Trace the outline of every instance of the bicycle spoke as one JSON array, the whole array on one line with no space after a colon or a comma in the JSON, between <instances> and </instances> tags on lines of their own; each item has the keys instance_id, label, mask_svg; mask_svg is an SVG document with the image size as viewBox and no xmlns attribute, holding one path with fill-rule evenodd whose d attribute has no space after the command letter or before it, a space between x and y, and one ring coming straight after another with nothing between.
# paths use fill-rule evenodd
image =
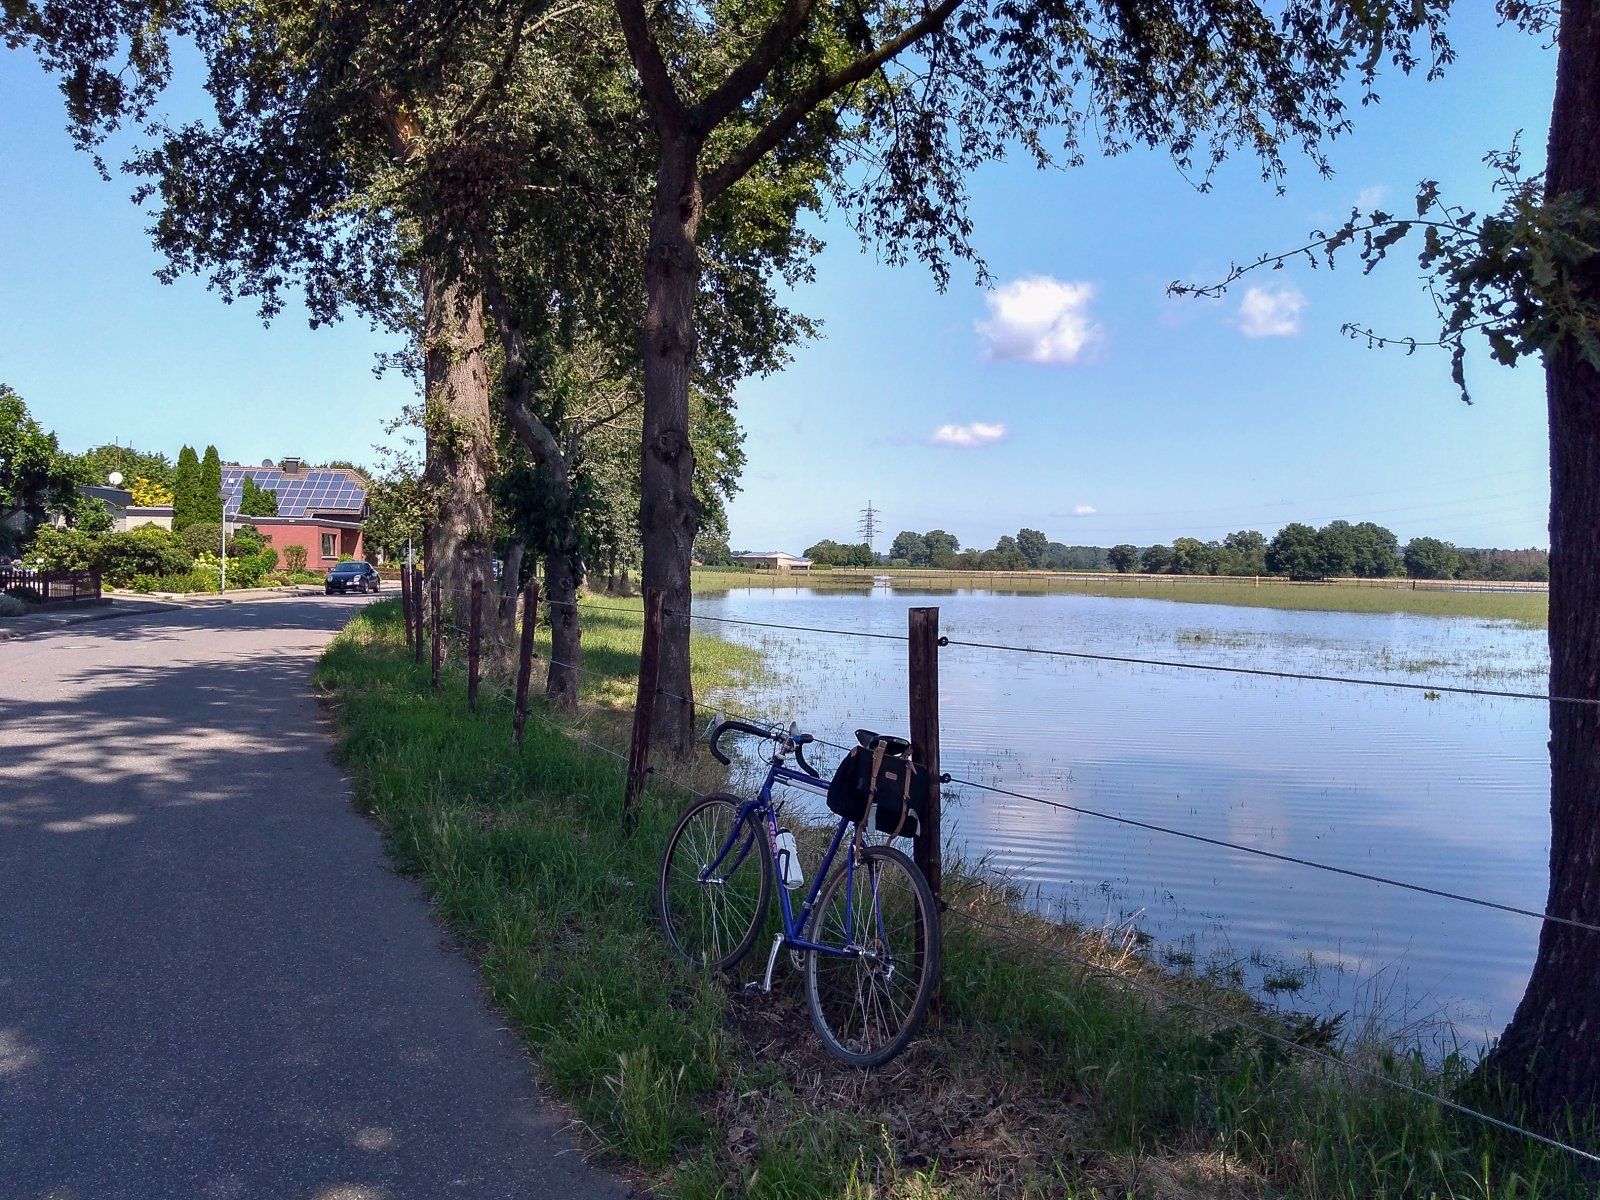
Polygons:
<instances>
[{"instance_id":1,"label":"bicycle spoke","mask_svg":"<svg viewBox=\"0 0 1600 1200\"><path fill-rule=\"evenodd\" d=\"M918 951L928 915L909 866L900 859L875 855L857 866L852 877L840 877L827 891L817 925L819 940L827 945L850 949L850 955L816 954L809 975L814 1018L845 1054L867 1059L898 1049L895 1044L920 1017L919 998L925 1004L925 965Z\"/></svg>"},{"instance_id":2,"label":"bicycle spoke","mask_svg":"<svg viewBox=\"0 0 1600 1200\"><path fill-rule=\"evenodd\" d=\"M765 861L754 839L761 831L747 825L720 862L716 862L733 830L739 807L733 802L721 800L692 809L675 835L663 868L661 905L663 918L672 941L685 956L703 965L727 967L745 951L762 915L766 898Z\"/></svg>"}]
</instances>

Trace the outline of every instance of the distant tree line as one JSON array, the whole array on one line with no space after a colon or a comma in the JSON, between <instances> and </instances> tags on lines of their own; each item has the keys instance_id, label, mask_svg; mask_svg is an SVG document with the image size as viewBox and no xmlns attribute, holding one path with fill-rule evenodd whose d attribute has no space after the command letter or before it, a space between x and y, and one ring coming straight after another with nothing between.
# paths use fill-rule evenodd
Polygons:
<instances>
[{"instance_id":1,"label":"distant tree line","mask_svg":"<svg viewBox=\"0 0 1600 1200\"><path fill-rule=\"evenodd\" d=\"M1003 535L992 549L970 548L963 550L958 539L947 531L936 529L922 534L904 530L895 537L887 558L887 565L898 567L968 570L1088 570L1105 569L1107 561L1105 548L1090 546L1071 546L1051 540L1038 529L1022 528L1014 535Z\"/></svg>"},{"instance_id":2,"label":"distant tree line","mask_svg":"<svg viewBox=\"0 0 1600 1200\"><path fill-rule=\"evenodd\" d=\"M829 539L825 539L805 549L805 557L810 559L815 566L870 567L878 565L879 559L866 542L842 544Z\"/></svg>"},{"instance_id":3,"label":"distant tree line","mask_svg":"<svg viewBox=\"0 0 1600 1200\"><path fill-rule=\"evenodd\" d=\"M921 568L982 571L1073 570L1174 575L1250 576L1269 575L1298 579L1403 577L1444 580L1547 581L1550 557L1546 551L1463 548L1433 537L1417 537L1402 546L1392 531L1376 523L1335 520L1319 528L1303 523L1288 523L1270 539L1258 530L1239 530L1218 541L1186 537L1142 548L1126 543L1108 547L1063 544L1030 527L1000 538L992 549L962 548L958 537L940 528L921 533L904 529L895 538L887 554L877 554L865 543L839 543L827 538L807 548L804 554L819 566Z\"/></svg>"},{"instance_id":4,"label":"distant tree line","mask_svg":"<svg viewBox=\"0 0 1600 1200\"><path fill-rule=\"evenodd\" d=\"M1242 529L1217 542L1185 537L1141 549L1125 543L1109 549L1108 561L1114 571L1185 575L1278 575L1294 579L1407 577L1422 579L1545 581L1549 579L1549 555L1546 551L1460 548L1434 537L1417 537L1401 547L1394 532L1376 523L1335 520L1318 529L1303 523L1286 524L1269 542L1260 531Z\"/></svg>"}]
</instances>

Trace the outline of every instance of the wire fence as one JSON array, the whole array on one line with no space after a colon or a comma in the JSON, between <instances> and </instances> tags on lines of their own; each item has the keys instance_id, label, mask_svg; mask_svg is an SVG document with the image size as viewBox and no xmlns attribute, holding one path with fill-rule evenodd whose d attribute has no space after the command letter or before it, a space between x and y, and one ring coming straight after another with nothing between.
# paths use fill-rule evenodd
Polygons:
<instances>
[{"instance_id":1,"label":"wire fence","mask_svg":"<svg viewBox=\"0 0 1600 1200\"><path fill-rule=\"evenodd\" d=\"M1500 1131L1519 1136L1592 1165L1600 1165L1600 1154L1465 1103L1294 1037L1284 1028L1246 1018L1129 972L1114 969L1029 932L1022 921L995 922L957 899L942 904L944 910L962 921L1054 957L1121 986L1268 1040L1316 1064L1408 1094ZM942 774L941 784L1068 812L1199 845L1590 933L1600 933L1600 924L1575 915L1539 911L1471 894L1264 848L950 774ZM1600 699L1533 692L1299 672L1059 648L1023 646L940 637L939 646L1002 655L1030 655L1177 670L1558 704L1596 705ZM881 642L909 642L908 635L749 619L668 609L665 615L711 624ZM742 702L712 693L696 698L659 685L650 692L690 706L695 713L738 719L779 732L786 722L746 711ZM529 706L527 715L630 770L633 756L595 739L578 719L562 720L552 712ZM472 594L464 588L440 594L451 603L438 606L453 615L437 617L440 638L459 647L471 639ZM642 620L645 614L637 607L591 601L544 602L546 608L563 607ZM627 685L627 679L574 662L549 658L543 662L604 686ZM492 695L516 702L515 671L501 666L485 673ZM646 768L650 779L693 798L703 795L694 784L657 765ZM852 748L813 734L814 742L845 754Z\"/></svg>"}]
</instances>

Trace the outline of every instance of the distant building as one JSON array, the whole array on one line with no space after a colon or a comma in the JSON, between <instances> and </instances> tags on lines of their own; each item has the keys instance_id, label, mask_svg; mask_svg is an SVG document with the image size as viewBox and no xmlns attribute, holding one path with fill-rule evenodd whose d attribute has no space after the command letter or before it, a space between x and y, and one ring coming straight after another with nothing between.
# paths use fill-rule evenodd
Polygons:
<instances>
[{"instance_id":1,"label":"distant building","mask_svg":"<svg viewBox=\"0 0 1600 1200\"><path fill-rule=\"evenodd\" d=\"M307 468L299 458L288 457L275 464L268 460L258 468L225 463L222 468L222 494L230 528L245 524L256 526L282 558L285 547L298 545L305 548L308 568L315 570L346 558L363 558L362 526L367 513L367 480L358 472L345 468ZM274 517L236 513L246 476L252 478L259 489L276 493L278 512Z\"/></svg>"},{"instance_id":2,"label":"distant building","mask_svg":"<svg viewBox=\"0 0 1600 1200\"><path fill-rule=\"evenodd\" d=\"M753 569L768 569L782 572L793 571L810 571L812 564L812 560L780 551L768 552L738 552L731 556L737 565Z\"/></svg>"},{"instance_id":3,"label":"distant building","mask_svg":"<svg viewBox=\"0 0 1600 1200\"><path fill-rule=\"evenodd\" d=\"M81 495L101 502L111 517L113 531L123 532L148 524L169 530L172 525L173 510L171 505L146 507L134 505L131 493L123 488L107 485L78 485L77 490ZM64 525L64 518L58 514L51 520L58 526Z\"/></svg>"}]
</instances>

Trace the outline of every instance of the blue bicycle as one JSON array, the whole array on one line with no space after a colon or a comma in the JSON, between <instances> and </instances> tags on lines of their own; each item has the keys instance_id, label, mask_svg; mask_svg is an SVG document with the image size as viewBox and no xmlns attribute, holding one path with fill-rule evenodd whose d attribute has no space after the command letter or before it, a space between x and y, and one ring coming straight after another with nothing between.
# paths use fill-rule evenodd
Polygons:
<instances>
[{"instance_id":1,"label":"blue bicycle","mask_svg":"<svg viewBox=\"0 0 1600 1200\"><path fill-rule=\"evenodd\" d=\"M717 723L710 740L712 754L725 765L731 761L719 743L728 732L746 734L772 742L765 779L755 799L717 793L696 800L685 811L668 840L661 867L658 898L660 916L668 940L688 960L709 969L730 970L748 954L762 932L775 886L782 924L772 941L761 989L768 992L779 951L788 947L803 971L805 1002L815 1031L832 1055L858 1068L880 1066L905 1049L926 1016L939 967L941 940L935 900L921 872L904 853L887 845L865 845L860 825L841 817L797 915L791 896L805 886L792 832L780 826L783 801L773 799L774 785L791 785L826 794L828 784L804 758L812 735L737 721ZM864 746L876 735L857 731ZM833 860L848 842L840 867ZM799 769L786 765L792 755Z\"/></svg>"}]
</instances>

